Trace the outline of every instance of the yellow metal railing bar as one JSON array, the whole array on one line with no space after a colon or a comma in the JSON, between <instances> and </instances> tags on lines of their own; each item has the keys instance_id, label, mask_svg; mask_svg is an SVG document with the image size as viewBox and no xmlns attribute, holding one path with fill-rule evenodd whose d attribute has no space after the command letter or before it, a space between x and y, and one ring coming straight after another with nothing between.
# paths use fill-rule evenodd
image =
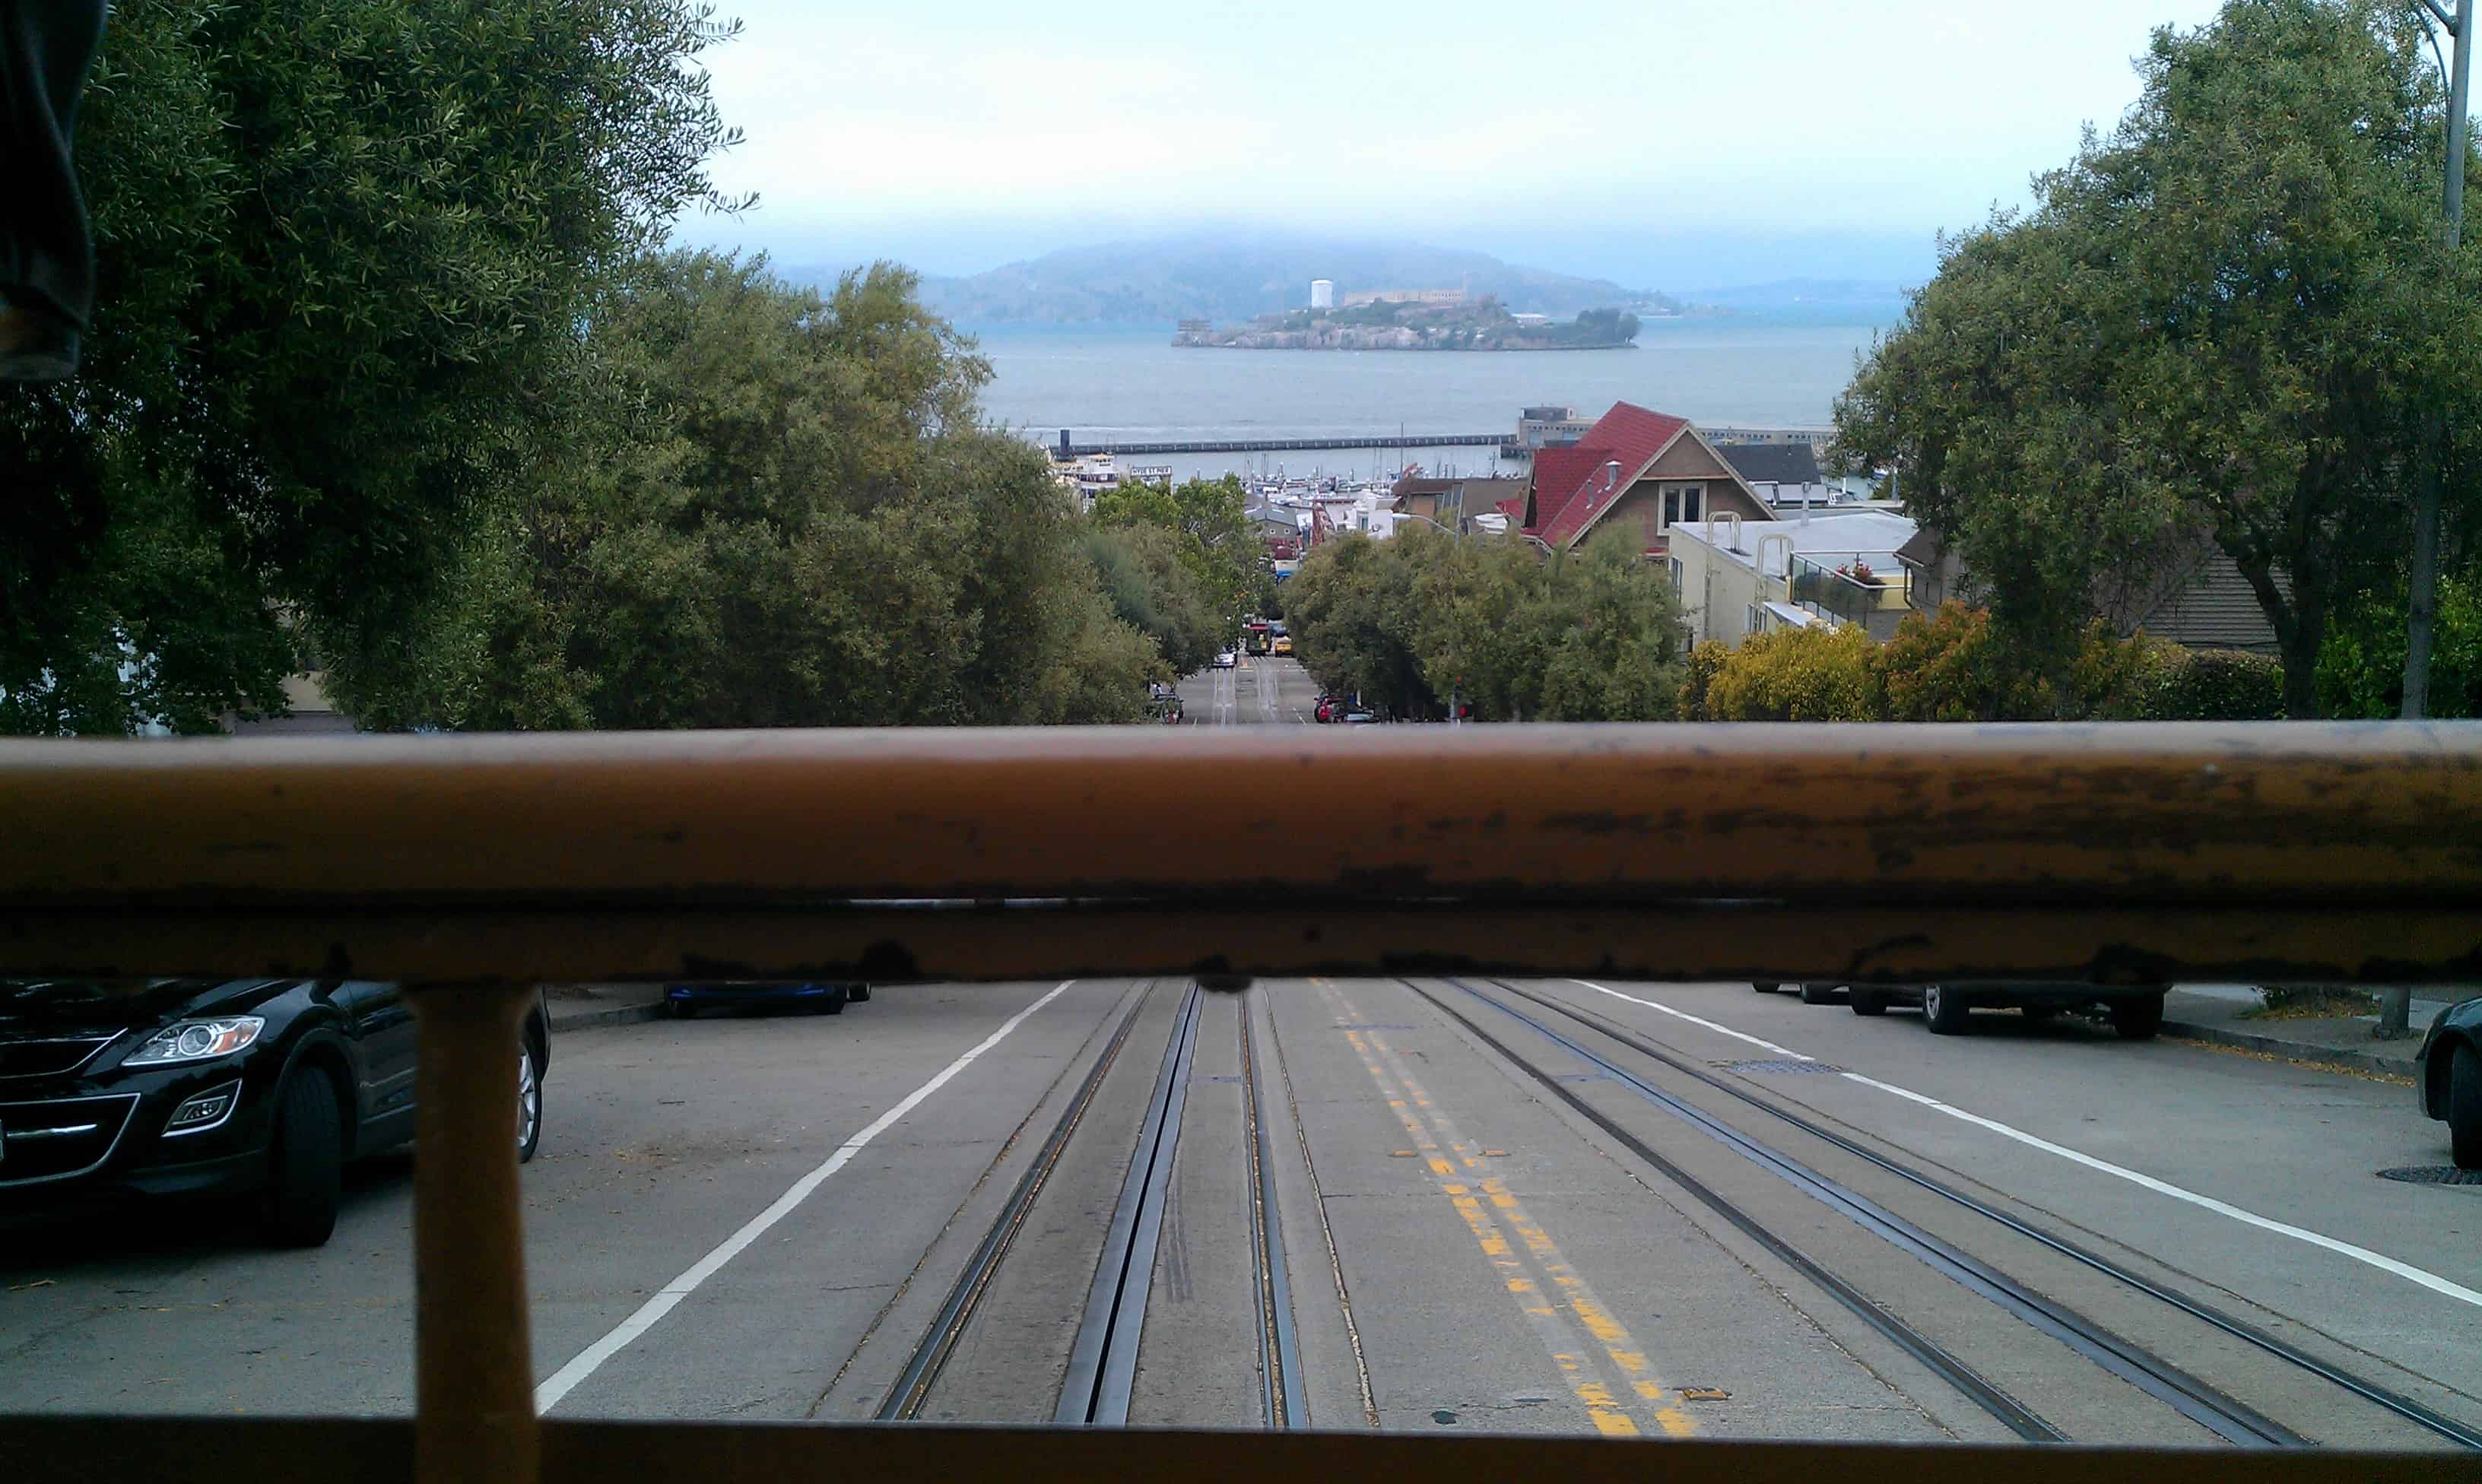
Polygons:
<instances>
[{"instance_id":1,"label":"yellow metal railing bar","mask_svg":"<svg viewBox=\"0 0 2482 1484\"><path fill-rule=\"evenodd\" d=\"M1219 1479L1451 1466L1467 1475L1642 1476L1642 1454L1585 1443L1427 1440L539 1423L534 1415L507 1047L530 983L716 972L990 979L1069 973L1606 970L1661 977L1935 977L1955 975L2471 980L2482 966L2482 723L2363 726L1409 728L1210 734L1140 731L794 733L167 743L8 743L0 755L0 974L300 973L408 980L422 1023L423 1121L416 1185L418 1402L411 1473L427 1481L1001 1474L1027 1479L1169 1474ZM17 1419L0 1422L0 1448L25 1479L140 1475L221 1478L406 1476L402 1424ZM2438 1458L1697 1445L1665 1455L1667 1477L1793 1480L1848 1472L1934 1484L2004 1471L2027 1481L2446 1477Z\"/></svg>"}]
</instances>

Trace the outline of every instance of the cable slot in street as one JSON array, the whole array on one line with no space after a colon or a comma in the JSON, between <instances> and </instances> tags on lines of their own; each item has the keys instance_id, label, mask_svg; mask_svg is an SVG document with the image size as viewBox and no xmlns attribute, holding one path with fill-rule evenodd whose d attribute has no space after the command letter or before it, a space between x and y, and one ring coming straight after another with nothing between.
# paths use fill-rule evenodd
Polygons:
<instances>
[{"instance_id":1,"label":"cable slot in street","mask_svg":"<svg viewBox=\"0 0 2482 1484\"><path fill-rule=\"evenodd\" d=\"M918 1417L929 1390L945 1365L1041 1192L1123 1046L1153 989L1151 981L1132 998L1131 1004L983 1238L889 1393L873 1416L879 1421L911 1420Z\"/></svg>"},{"instance_id":2,"label":"cable slot in street","mask_svg":"<svg viewBox=\"0 0 2482 1484\"><path fill-rule=\"evenodd\" d=\"M1256 1032L1253 1002L1247 999L1240 1004L1239 1048L1246 1129L1245 1135L1253 1180L1252 1218L1260 1317L1259 1336L1265 1423L1271 1430L1307 1426L1307 1410L1303 1392L1303 1367L1294 1321L1288 1271L1274 1172L1274 1155L1260 1069L1254 1051Z\"/></svg>"},{"instance_id":3,"label":"cable slot in street","mask_svg":"<svg viewBox=\"0 0 2482 1484\"><path fill-rule=\"evenodd\" d=\"M1192 984L1177 1014L1073 1345L1053 1421L1071 1424L1122 1425L1126 1423L1139 1349L1201 1017L1201 990Z\"/></svg>"}]
</instances>

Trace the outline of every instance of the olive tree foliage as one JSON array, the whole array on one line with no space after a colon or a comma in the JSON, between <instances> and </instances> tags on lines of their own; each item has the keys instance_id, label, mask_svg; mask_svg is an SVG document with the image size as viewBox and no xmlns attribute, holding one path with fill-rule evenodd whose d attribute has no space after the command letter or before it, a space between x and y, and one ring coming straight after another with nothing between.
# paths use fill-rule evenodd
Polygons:
<instances>
[{"instance_id":1,"label":"olive tree foliage","mask_svg":"<svg viewBox=\"0 0 2482 1484\"><path fill-rule=\"evenodd\" d=\"M1181 560L1199 582L1221 634L1237 634L1243 615L1264 612L1263 598L1271 574L1247 511L1247 492L1237 476L1197 479L1167 486L1132 482L1098 494L1091 517L1096 526L1109 529L1148 526L1173 533Z\"/></svg>"},{"instance_id":2,"label":"olive tree foliage","mask_svg":"<svg viewBox=\"0 0 2482 1484\"><path fill-rule=\"evenodd\" d=\"M98 245L98 304L80 377L0 395L0 728L29 732L118 732L152 722L201 731L227 709L274 707L307 640L346 652L376 640L428 602L434 579L568 413L564 373L576 350L575 326L598 280L689 208L719 204L703 163L736 139L714 110L700 54L733 31L689 0L575 0L552 7L479 0L270 0L243 7L121 0L114 7L81 116L75 153Z\"/></svg>"},{"instance_id":3,"label":"olive tree foliage","mask_svg":"<svg viewBox=\"0 0 2482 1484\"><path fill-rule=\"evenodd\" d=\"M1232 635L1214 609L1214 596L1205 583L1183 561L1180 533L1148 522L1112 527L1090 525L1083 534L1082 549L1096 570L1101 591L1117 615L1154 641L1167 676L1188 675L1209 664L1217 653L1232 643Z\"/></svg>"},{"instance_id":4,"label":"olive tree foliage","mask_svg":"<svg viewBox=\"0 0 2482 1484\"><path fill-rule=\"evenodd\" d=\"M464 543L446 595L417 623L333 664L330 687L367 725L477 728L955 724L1136 720L1160 662L1154 643L1113 612L1080 545L1080 524L1038 450L978 426L975 398L990 370L965 339L918 305L911 273L884 265L850 273L825 294L775 280L762 260L676 251L642 259L594 304L579 380L589 409L570 439L532 462L521 497Z\"/></svg>"},{"instance_id":5,"label":"olive tree foliage","mask_svg":"<svg viewBox=\"0 0 2482 1484\"><path fill-rule=\"evenodd\" d=\"M1996 626L2034 655L2063 664L2090 617L2207 540L2236 562L2280 639L2289 714L2315 715L2318 654L2336 605L2401 547L2425 418L2443 405L2467 423L2477 409L2470 347L2482 343L2482 251L2449 256L2438 228L2443 103L2409 7L2367 0L2229 0L2217 19L2189 33L2159 29L2139 64L2143 96L2108 138L2089 136L2073 162L2036 181L2036 204L1942 244L1941 270L1870 355L1835 409L1839 453L1849 462L1893 468L1907 508L1955 545ZM2482 491L2469 465L2453 471L2451 530L2463 531Z\"/></svg>"},{"instance_id":6,"label":"olive tree foliage","mask_svg":"<svg viewBox=\"0 0 2482 1484\"><path fill-rule=\"evenodd\" d=\"M1487 539L1459 542L1426 528L1408 527L1382 542L1355 533L1314 549L1286 587L1287 622L1303 663L1325 688L1404 715L1439 715L1452 694L1483 720L1653 720L1673 717L1680 686L1681 612L1670 585L1628 536L1619 532L1548 557L1520 542Z\"/></svg>"}]
</instances>

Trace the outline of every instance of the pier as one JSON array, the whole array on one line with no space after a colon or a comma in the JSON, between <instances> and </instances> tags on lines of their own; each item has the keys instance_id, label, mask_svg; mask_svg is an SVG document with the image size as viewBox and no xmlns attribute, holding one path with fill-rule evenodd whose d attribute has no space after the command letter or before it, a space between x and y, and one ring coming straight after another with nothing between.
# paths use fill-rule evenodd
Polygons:
<instances>
[{"instance_id":1,"label":"pier","mask_svg":"<svg viewBox=\"0 0 2482 1484\"><path fill-rule=\"evenodd\" d=\"M1302 450L1401 449L1446 447L1494 447L1506 452L1518 452L1516 437L1509 433L1411 434L1369 436L1307 435L1251 440L1072 443L1066 429L1050 452L1064 459L1098 455L1156 456L1179 454L1281 452Z\"/></svg>"}]
</instances>

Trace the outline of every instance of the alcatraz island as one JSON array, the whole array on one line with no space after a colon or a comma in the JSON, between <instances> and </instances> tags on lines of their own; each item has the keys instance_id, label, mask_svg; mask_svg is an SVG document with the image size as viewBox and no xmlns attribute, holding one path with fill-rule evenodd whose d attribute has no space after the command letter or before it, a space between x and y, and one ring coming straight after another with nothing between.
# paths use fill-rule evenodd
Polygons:
<instances>
[{"instance_id":1,"label":"alcatraz island","mask_svg":"<svg viewBox=\"0 0 2482 1484\"><path fill-rule=\"evenodd\" d=\"M1332 284L1313 282L1309 308L1261 315L1242 325L1218 328L1206 320L1181 320L1173 343L1175 347L1278 350L1492 351L1630 349L1641 325L1636 313L1621 308L1587 309L1566 324L1544 315L1511 313L1496 296L1468 297L1459 290L1386 290L1349 296L1341 305L1334 304Z\"/></svg>"}]
</instances>

